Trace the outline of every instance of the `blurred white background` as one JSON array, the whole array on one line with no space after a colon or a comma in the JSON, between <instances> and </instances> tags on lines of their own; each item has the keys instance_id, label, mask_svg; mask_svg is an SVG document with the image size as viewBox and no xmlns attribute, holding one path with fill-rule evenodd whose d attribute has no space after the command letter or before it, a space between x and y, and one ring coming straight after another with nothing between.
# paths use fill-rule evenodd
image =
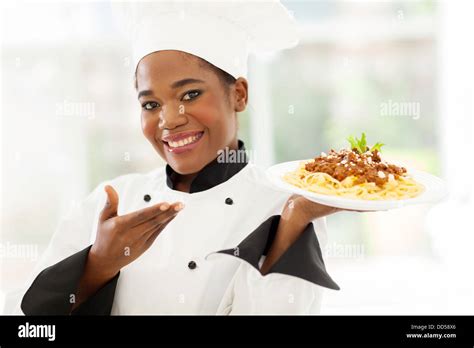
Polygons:
<instances>
[{"instance_id":1,"label":"blurred white background","mask_svg":"<svg viewBox=\"0 0 474 348\"><path fill-rule=\"evenodd\" d=\"M322 314L474 314L474 278L472 274L474 237L474 190L473 179L474 97L473 76L474 46L472 38L474 5L472 1L427 1L283 1L298 21L302 40L296 48L271 56L251 58L249 80L251 95L249 109L240 115L240 137L255 156L254 160L264 166L279 162L311 157L331 147L344 147L346 136L366 131L370 142L383 141L385 157L437 175L446 180L450 191L449 199L437 206L417 206L386 212L362 214L342 213L328 218L329 238L325 252L328 271L342 288L339 292L327 291ZM1 4L1 179L0 310L8 311L10 304L5 298L23 285L50 239L60 216L73 204L84 197L100 182L128 172L145 172L164 164L141 134L139 108L134 91L129 47L114 22L109 2L24 2L8 1Z\"/></svg>"}]
</instances>

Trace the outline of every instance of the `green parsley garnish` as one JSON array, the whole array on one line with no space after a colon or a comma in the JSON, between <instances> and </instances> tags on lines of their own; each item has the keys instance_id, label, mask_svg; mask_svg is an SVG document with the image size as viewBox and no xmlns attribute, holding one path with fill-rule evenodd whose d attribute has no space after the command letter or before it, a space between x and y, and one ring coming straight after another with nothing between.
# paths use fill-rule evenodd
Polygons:
<instances>
[{"instance_id":1,"label":"green parsley garnish","mask_svg":"<svg viewBox=\"0 0 474 348\"><path fill-rule=\"evenodd\" d=\"M372 151L370 152L377 150L377 151L381 151L381 147L385 144L378 142L375 144L370 148L367 145L366 137L365 133L362 133L361 139L357 138L358 137L349 136L347 139L351 145L351 149L356 151L360 153L361 154L367 151Z\"/></svg>"}]
</instances>

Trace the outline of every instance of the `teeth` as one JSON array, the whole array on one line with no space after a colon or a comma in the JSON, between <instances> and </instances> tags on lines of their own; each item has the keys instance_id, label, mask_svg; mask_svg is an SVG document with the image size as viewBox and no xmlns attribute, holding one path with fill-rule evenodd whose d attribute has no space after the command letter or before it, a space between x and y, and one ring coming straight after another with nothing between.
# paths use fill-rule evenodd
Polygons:
<instances>
[{"instance_id":1,"label":"teeth","mask_svg":"<svg viewBox=\"0 0 474 348\"><path fill-rule=\"evenodd\" d=\"M168 145L173 148L180 147L194 142L198 139L198 135L194 135L178 141L177 142L173 141L168 142Z\"/></svg>"}]
</instances>

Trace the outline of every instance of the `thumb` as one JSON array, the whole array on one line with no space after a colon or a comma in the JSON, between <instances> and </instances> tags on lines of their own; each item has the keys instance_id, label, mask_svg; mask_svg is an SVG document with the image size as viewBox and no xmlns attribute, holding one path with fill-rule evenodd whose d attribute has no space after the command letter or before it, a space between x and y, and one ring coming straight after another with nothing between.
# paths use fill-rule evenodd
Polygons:
<instances>
[{"instance_id":1,"label":"thumb","mask_svg":"<svg viewBox=\"0 0 474 348\"><path fill-rule=\"evenodd\" d=\"M105 205L101 213L100 218L100 222L102 222L110 218L117 216L118 205L119 201L119 197L117 193L113 187L109 185L105 185L104 189L107 195L107 197Z\"/></svg>"}]
</instances>

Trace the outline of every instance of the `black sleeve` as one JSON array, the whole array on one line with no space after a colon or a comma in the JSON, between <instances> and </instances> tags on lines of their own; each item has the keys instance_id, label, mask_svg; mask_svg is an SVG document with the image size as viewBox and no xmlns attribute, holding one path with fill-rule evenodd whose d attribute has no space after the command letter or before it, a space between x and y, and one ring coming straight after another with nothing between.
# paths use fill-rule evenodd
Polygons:
<instances>
[{"instance_id":1,"label":"black sleeve","mask_svg":"<svg viewBox=\"0 0 474 348\"><path fill-rule=\"evenodd\" d=\"M21 304L21 308L25 315L110 315L119 274L118 274L87 300L81 304L71 313L71 295L75 294L91 247L90 246L76 253L61 261L43 270L35 279L32 284L23 297Z\"/></svg>"},{"instance_id":2,"label":"black sleeve","mask_svg":"<svg viewBox=\"0 0 474 348\"><path fill-rule=\"evenodd\" d=\"M327 272L324 263L320 246L312 223L309 223L301 235L285 252L276 262L268 272L268 274L273 273L285 274L301 278L321 286L336 290L340 289ZM222 253L232 255L240 258L246 261L259 271L259 261L262 255L266 255L274 239L279 223L281 215L273 215L262 223L237 246L233 248L217 251L217 253Z\"/></svg>"}]
</instances>

